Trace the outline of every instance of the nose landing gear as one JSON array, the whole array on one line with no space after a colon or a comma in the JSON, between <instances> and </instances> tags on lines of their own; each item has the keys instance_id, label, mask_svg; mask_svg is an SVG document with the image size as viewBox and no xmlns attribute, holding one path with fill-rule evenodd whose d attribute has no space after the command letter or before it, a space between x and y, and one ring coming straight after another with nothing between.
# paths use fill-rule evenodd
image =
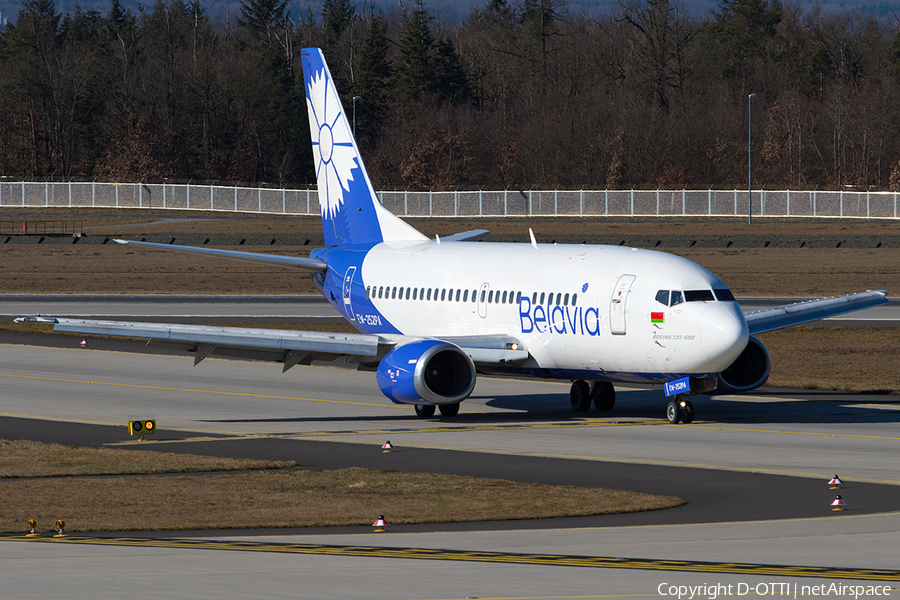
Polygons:
<instances>
[{"instance_id":1,"label":"nose landing gear","mask_svg":"<svg viewBox=\"0 0 900 600\"><path fill-rule=\"evenodd\" d=\"M691 423L694 418L694 409L692 404L689 400L684 400L684 396L680 394L675 396L674 400L670 401L667 406L666 411L667 420L671 424L676 424L680 422L687 424Z\"/></svg>"}]
</instances>

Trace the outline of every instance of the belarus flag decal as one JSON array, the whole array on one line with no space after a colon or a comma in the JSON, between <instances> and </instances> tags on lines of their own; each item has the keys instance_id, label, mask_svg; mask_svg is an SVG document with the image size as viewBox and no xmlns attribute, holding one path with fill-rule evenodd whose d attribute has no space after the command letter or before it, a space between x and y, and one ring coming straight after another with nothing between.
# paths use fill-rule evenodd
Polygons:
<instances>
[{"instance_id":1,"label":"belarus flag decal","mask_svg":"<svg viewBox=\"0 0 900 600\"><path fill-rule=\"evenodd\" d=\"M664 312L651 312L650 319L651 323L664 323Z\"/></svg>"}]
</instances>

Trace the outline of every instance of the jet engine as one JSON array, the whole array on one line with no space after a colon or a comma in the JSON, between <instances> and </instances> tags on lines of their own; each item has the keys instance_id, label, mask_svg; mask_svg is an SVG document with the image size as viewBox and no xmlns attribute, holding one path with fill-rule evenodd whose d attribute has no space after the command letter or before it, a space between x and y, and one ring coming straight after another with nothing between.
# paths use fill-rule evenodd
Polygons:
<instances>
[{"instance_id":1,"label":"jet engine","mask_svg":"<svg viewBox=\"0 0 900 600\"><path fill-rule=\"evenodd\" d=\"M717 393L732 393L752 390L764 384L770 373L771 364L768 352L763 344L757 339L751 336L745 349L730 366L718 375Z\"/></svg>"},{"instance_id":2,"label":"jet engine","mask_svg":"<svg viewBox=\"0 0 900 600\"><path fill-rule=\"evenodd\" d=\"M419 340L396 347L381 360L377 369L377 382L382 392L395 403L406 404L453 404L466 399L474 389L476 374L475 366L470 357L459 346L437 340Z\"/></svg>"}]
</instances>

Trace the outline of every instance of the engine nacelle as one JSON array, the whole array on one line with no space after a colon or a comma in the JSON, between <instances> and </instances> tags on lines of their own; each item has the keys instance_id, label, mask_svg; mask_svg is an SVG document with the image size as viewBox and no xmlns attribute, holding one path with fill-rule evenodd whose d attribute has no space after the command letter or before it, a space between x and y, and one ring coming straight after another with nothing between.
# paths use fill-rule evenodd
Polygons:
<instances>
[{"instance_id":1,"label":"engine nacelle","mask_svg":"<svg viewBox=\"0 0 900 600\"><path fill-rule=\"evenodd\" d=\"M718 376L717 393L732 393L752 390L764 384L769 376L771 365L769 354L764 345L757 338L750 336L746 347L734 362Z\"/></svg>"},{"instance_id":2,"label":"engine nacelle","mask_svg":"<svg viewBox=\"0 0 900 600\"><path fill-rule=\"evenodd\" d=\"M474 363L462 349L453 344L436 340L419 340L396 347L381 360L377 369L377 382L382 392L395 403L423 405L457 403L467 398L474 389L476 374Z\"/></svg>"}]
</instances>

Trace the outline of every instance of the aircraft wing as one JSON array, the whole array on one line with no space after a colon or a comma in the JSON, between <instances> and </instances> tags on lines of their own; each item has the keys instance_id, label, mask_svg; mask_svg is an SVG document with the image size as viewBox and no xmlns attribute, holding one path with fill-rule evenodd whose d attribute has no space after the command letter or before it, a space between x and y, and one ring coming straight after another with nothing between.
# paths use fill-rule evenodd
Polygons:
<instances>
[{"instance_id":1,"label":"aircraft wing","mask_svg":"<svg viewBox=\"0 0 900 600\"><path fill-rule=\"evenodd\" d=\"M195 353L194 365L211 356L284 363L283 372L298 364L310 364L312 360L324 359L329 360L342 356L358 358L360 363L370 366L376 364L395 346L403 343L404 338L354 333L339 333L259 328L222 327L218 326L59 318L45 318L54 323L54 331L98 335L145 338L149 346L171 348ZM477 364L506 364L525 361L530 356L518 339L504 335L445 337L439 339L458 345Z\"/></svg>"},{"instance_id":2,"label":"aircraft wing","mask_svg":"<svg viewBox=\"0 0 900 600\"><path fill-rule=\"evenodd\" d=\"M283 256L269 254L222 250L218 249L155 243L116 239L115 243L142 246L164 250L223 258L298 269L316 272L324 272L327 268L327 264L323 261L311 258Z\"/></svg>"},{"instance_id":3,"label":"aircraft wing","mask_svg":"<svg viewBox=\"0 0 900 600\"><path fill-rule=\"evenodd\" d=\"M395 343L378 335L319 332L256 328L219 327L215 326L136 322L89 320L57 318L54 325L54 331L88 334L147 338L150 346L174 348L195 353L195 364L210 356L258 360L284 363L284 371L297 364L309 364L312 360L324 358L332 359L342 355L369 358L376 363Z\"/></svg>"},{"instance_id":4,"label":"aircraft wing","mask_svg":"<svg viewBox=\"0 0 900 600\"><path fill-rule=\"evenodd\" d=\"M751 335L809 322L828 317L847 313L884 304L890 302L885 298L887 291L879 290L829 298L825 298L758 310L748 311L744 314Z\"/></svg>"}]
</instances>

